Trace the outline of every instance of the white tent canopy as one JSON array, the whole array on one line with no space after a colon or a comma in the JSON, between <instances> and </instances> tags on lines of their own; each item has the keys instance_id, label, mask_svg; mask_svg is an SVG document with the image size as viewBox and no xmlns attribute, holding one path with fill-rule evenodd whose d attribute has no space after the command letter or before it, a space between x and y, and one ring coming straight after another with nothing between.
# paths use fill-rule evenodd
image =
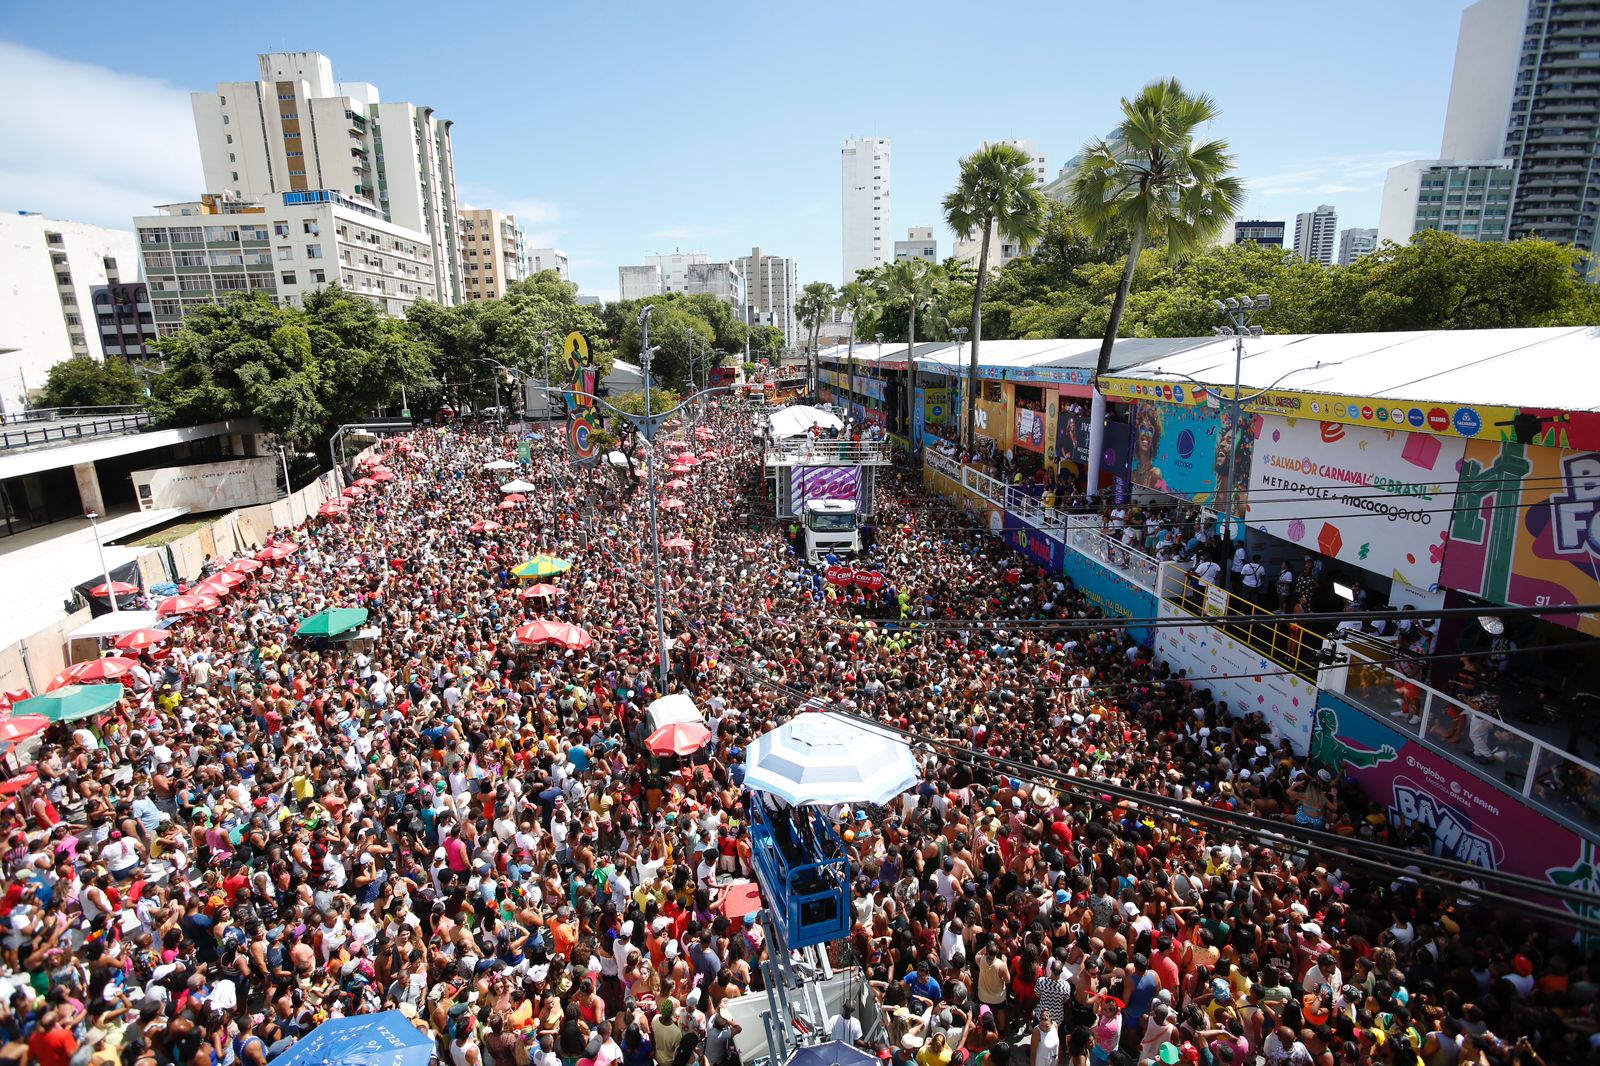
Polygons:
<instances>
[{"instance_id":1,"label":"white tent canopy","mask_svg":"<svg viewBox=\"0 0 1600 1066\"><path fill-rule=\"evenodd\" d=\"M517 493L524 493L533 492L538 490L538 486L526 481L520 479L516 479L500 486L501 491L506 494Z\"/></svg>"},{"instance_id":2,"label":"white tent canopy","mask_svg":"<svg viewBox=\"0 0 1600 1066\"><path fill-rule=\"evenodd\" d=\"M815 407L799 405L781 409L769 415L769 424L773 438L778 439L804 435L817 425L827 429L842 430L844 423L838 416Z\"/></svg>"},{"instance_id":3,"label":"white tent canopy","mask_svg":"<svg viewBox=\"0 0 1600 1066\"><path fill-rule=\"evenodd\" d=\"M654 700L647 708L647 732L652 733L666 725L681 722L704 722L703 714L691 698L684 693L674 693Z\"/></svg>"},{"instance_id":4,"label":"white tent canopy","mask_svg":"<svg viewBox=\"0 0 1600 1066\"><path fill-rule=\"evenodd\" d=\"M512 470L516 468L516 464L508 460L502 459L497 459L484 464L483 469L487 471L499 472Z\"/></svg>"},{"instance_id":5,"label":"white tent canopy","mask_svg":"<svg viewBox=\"0 0 1600 1066\"><path fill-rule=\"evenodd\" d=\"M124 610L105 614L91 620L69 634L69 640L119 637L143 628L156 628L163 618L154 610L130 611Z\"/></svg>"},{"instance_id":6,"label":"white tent canopy","mask_svg":"<svg viewBox=\"0 0 1600 1066\"><path fill-rule=\"evenodd\" d=\"M747 750L745 787L772 794L794 805L830 805L838 803L886 804L918 783L921 774L910 747L901 737L830 712L804 712L757 738Z\"/></svg>"}]
</instances>

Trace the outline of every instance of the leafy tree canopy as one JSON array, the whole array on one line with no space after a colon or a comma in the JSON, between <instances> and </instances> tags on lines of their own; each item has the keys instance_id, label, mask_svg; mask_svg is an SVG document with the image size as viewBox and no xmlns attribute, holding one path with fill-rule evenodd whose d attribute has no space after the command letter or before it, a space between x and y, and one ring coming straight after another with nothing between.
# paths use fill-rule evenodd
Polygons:
<instances>
[{"instance_id":1,"label":"leafy tree canopy","mask_svg":"<svg viewBox=\"0 0 1600 1066\"><path fill-rule=\"evenodd\" d=\"M56 364L50 369L41 403L44 407L79 407L112 406L143 404L146 400L145 386L129 362L119 358L110 358L102 362L84 357L76 357Z\"/></svg>"}]
</instances>

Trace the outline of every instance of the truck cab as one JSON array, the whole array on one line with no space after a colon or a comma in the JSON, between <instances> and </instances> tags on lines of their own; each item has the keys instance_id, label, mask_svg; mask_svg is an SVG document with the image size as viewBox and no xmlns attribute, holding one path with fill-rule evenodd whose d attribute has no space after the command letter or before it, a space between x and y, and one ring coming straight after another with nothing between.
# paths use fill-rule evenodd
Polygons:
<instances>
[{"instance_id":1,"label":"truck cab","mask_svg":"<svg viewBox=\"0 0 1600 1066\"><path fill-rule=\"evenodd\" d=\"M856 502L841 500L807 500L804 505L803 527L806 557L813 564L821 563L829 553L841 557L853 556L860 551L859 517Z\"/></svg>"}]
</instances>

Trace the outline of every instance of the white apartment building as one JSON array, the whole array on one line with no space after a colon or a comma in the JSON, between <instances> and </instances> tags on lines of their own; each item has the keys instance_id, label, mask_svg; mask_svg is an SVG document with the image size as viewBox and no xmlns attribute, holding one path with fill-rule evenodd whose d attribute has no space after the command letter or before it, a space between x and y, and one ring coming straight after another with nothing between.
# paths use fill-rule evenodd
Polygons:
<instances>
[{"instance_id":1,"label":"white apartment building","mask_svg":"<svg viewBox=\"0 0 1600 1066\"><path fill-rule=\"evenodd\" d=\"M798 342L799 336L795 313L797 282L797 265L795 260L766 254L757 246L749 256L739 257L732 263L744 280L746 308L745 321L750 325L767 325L779 328L791 346Z\"/></svg>"},{"instance_id":2,"label":"white apartment building","mask_svg":"<svg viewBox=\"0 0 1600 1066\"><path fill-rule=\"evenodd\" d=\"M1377 240L1407 244L1415 233L1430 230L1452 233L1478 241L1501 241L1508 240L1516 169L1511 158L1473 160L1451 159L1409 161L1389 169L1384 183Z\"/></svg>"},{"instance_id":3,"label":"white apartment building","mask_svg":"<svg viewBox=\"0 0 1600 1066\"><path fill-rule=\"evenodd\" d=\"M523 255L524 261L523 273L526 278L547 270L554 270L562 281L570 281L570 267L568 254L559 249L546 247L540 248L525 247Z\"/></svg>"},{"instance_id":4,"label":"white apartment building","mask_svg":"<svg viewBox=\"0 0 1600 1066\"><path fill-rule=\"evenodd\" d=\"M657 265L640 265L618 267L619 287L619 299L624 300L644 299L659 295L663 292L661 272Z\"/></svg>"},{"instance_id":5,"label":"white apartment building","mask_svg":"<svg viewBox=\"0 0 1600 1066\"><path fill-rule=\"evenodd\" d=\"M937 243L932 227L909 227L907 239L895 241L893 258L897 261L909 259L919 259L932 263L938 263Z\"/></svg>"},{"instance_id":6,"label":"white apartment building","mask_svg":"<svg viewBox=\"0 0 1600 1066\"><path fill-rule=\"evenodd\" d=\"M731 305L739 315L742 320L746 303L746 292L743 275L734 263L716 262L690 264L687 271L684 292L690 295L707 294Z\"/></svg>"},{"instance_id":7,"label":"white apartment building","mask_svg":"<svg viewBox=\"0 0 1600 1066\"><path fill-rule=\"evenodd\" d=\"M890 141L886 138L859 138L845 141L841 154L842 198L842 278L845 283L855 280L858 271L880 267L892 254L890 184Z\"/></svg>"},{"instance_id":8,"label":"white apartment building","mask_svg":"<svg viewBox=\"0 0 1600 1066\"><path fill-rule=\"evenodd\" d=\"M1337 214L1334 206L1324 204L1317 207L1315 211L1299 213L1296 217L1293 242L1293 253L1302 260L1328 266L1333 264L1337 235Z\"/></svg>"},{"instance_id":9,"label":"white apartment building","mask_svg":"<svg viewBox=\"0 0 1600 1066\"><path fill-rule=\"evenodd\" d=\"M1027 253L1027 249L1018 242L1002 236L996 224L990 231L990 244L988 265L991 272L997 272L1014 259ZM975 234L972 239L957 237L954 243L952 256L977 268L981 255L981 234Z\"/></svg>"},{"instance_id":10,"label":"white apartment building","mask_svg":"<svg viewBox=\"0 0 1600 1066\"><path fill-rule=\"evenodd\" d=\"M305 294L336 283L371 302L380 312L396 317L417 300L439 301L432 249L426 235L388 222L374 206L330 190L310 190L274 194L252 202L208 196L199 201L161 206L158 214L134 218L158 333L165 336L179 329L184 317L198 307L219 302L235 294L256 291L268 293L278 306L299 306Z\"/></svg>"},{"instance_id":11,"label":"white apartment building","mask_svg":"<svg viewBox=\"0 0 1600 1066\"><path fill-rule=\"evenodd\" d=\"M1008 138L996 141L986 141L985 146L992 144L1007 144L1024 152L1033 160L1030 169L1034 172L1037 186L1041 189L1050 182L1046 157L1035 141L1031 139Z\"/></svg>"},{"instance_id":12,"label":"white apartment building","mask_svg":"<svg viewBox=\"0 0 1600 1066\"><path fill-rule=\"evenodd\" d=\"M708 253L698 252L682 253L676 251L672 254L660 255L648 255L644 257L644 265L657 267L660 274L662 292L686 292L691 267L711 263L711 258Z\"/></svg>"},{"instance_id":13,"label":"white apartment building","mask_svg":"<svg viewBox=\"0 0 1600 1066\"><path fill-rule=\"evenodd\" d=\"M461 210L458 221L458 231L460 235L464 298L471 300L488 300L505 296L509 286L523 278L523 258L521 252L521 232L514 217L489 209L468 209Z\"/></svg>"},{"instance_id":14,"label":"white apartment building","mask_svg":"<svg viewBox=\"0 0 1600 1066\"><path fill-rule=\"evenodd\" d=\"M317 52L285 52L258 55L259 81L219 83L215 91L190 94L207 189L235 199L264 198L278 193L329 190L372 205L384 219L407 230L425 234L442 304L456 303L462 296L451 122L435 116L431 108L381 100L377 88L369 83L335 82L329 58Z\"/></svg>"},{"instance_id":15,"label":"white apartment building","mask_svg":"<svg viewBox=\"0 0 1600 1066\"><path fill-rule=\"evenodd\" d=\"M1339 233L1337 265L1348 266L1356 260L1373 253L1378 245L1377 228L1347 228Z\"/></svg>"},{"instance_id":16,"label":"white apartment building","mask_svg":"<svg viewBox=\"0 0 1600 1066\"><path fill-rule=\"evenodd\" d=\"M13 414L25 409L28 393L43 389L50 367L75 356L99 359L103 355L93 307L93 289L139 279L139 261L133 232L51 219L36 213L0 215L0 413Z\"/></svg>"}]
</instances>

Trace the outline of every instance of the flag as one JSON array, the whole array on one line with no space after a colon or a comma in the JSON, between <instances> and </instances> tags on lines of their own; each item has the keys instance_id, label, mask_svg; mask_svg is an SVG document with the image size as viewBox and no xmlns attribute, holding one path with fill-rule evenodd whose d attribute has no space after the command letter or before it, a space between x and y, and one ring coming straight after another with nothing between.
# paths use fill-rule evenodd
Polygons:
<instances>
[{"instance_id":1,"label":"flag","mask_svg":"<svg viewBox=\"0 0 1600 1066\"><path fill-rule=\"evenodd\" d=\"M583 467L596 465L599 461L598 446L593 436L598 428L591 420L591 415L586 411L576 411L569 416L568 427L568 438L570 461L573 466Z\"/></svg>"}]
</instances>

